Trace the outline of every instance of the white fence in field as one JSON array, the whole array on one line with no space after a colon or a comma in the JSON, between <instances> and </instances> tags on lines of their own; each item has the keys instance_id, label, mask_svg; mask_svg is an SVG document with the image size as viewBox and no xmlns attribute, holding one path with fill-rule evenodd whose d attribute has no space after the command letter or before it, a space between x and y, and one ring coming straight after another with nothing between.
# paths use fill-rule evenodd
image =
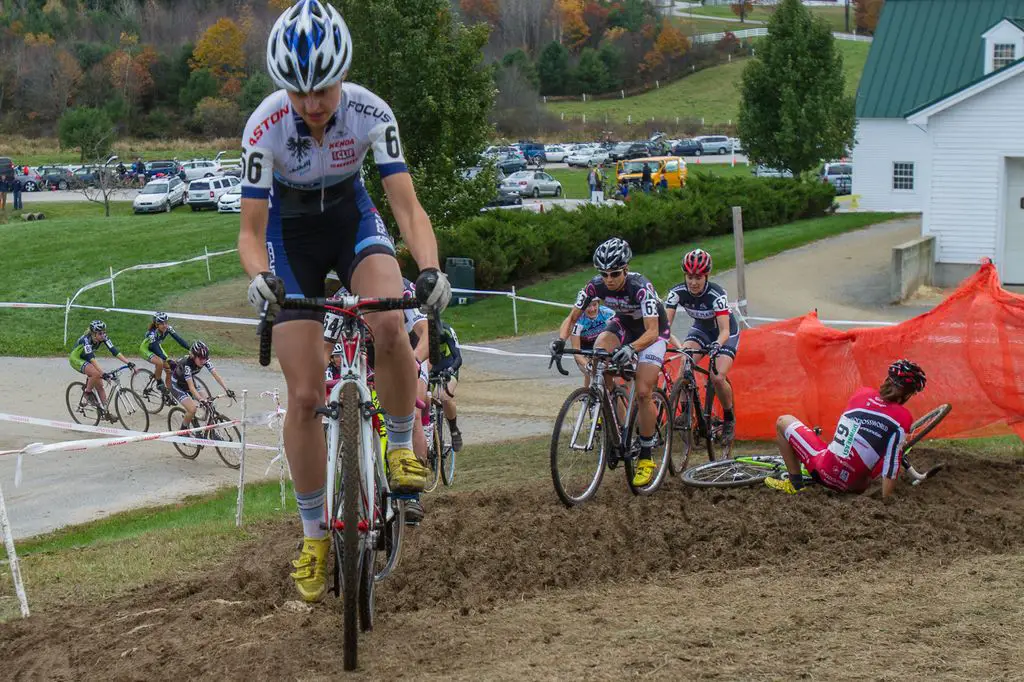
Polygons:
<instances>
[{"instance_id":1,"label":"white fence in field","mask_svg":"<svg viewBox=\"0 0 1024 682\"><path fill-rule=\"evenodd\" d=\"M724 32L701 34L695 35L690 37L691 43L697 44L704 43L715 43L725 38L727 34ZM765 27L757 27L759 28L748 29L730 32L738 39L763 37L768 35L768 29ZM872 42L873 38L869 36L837 32L833 32L833 37L838 40L861 42Z\"/></svg>"}]
</instances>

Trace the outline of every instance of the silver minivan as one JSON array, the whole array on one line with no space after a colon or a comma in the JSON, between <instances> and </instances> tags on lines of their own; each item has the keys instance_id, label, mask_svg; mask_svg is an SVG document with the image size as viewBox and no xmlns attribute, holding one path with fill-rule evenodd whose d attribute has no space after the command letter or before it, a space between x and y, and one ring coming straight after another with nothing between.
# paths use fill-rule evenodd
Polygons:
<instances>
[{"instance_id":1,"label":"silver minivan","mask_svg":"<svg viewBox=\"0 0 1024 682\"><path fill-rule=\"evenodd\" d=\"M723 155L729 153L733 148L732 140L728 136L720 135L710 135L706 136L699 136L694 138L701 146L704 154L718 154Z\"/></svg>"}]
</instances>

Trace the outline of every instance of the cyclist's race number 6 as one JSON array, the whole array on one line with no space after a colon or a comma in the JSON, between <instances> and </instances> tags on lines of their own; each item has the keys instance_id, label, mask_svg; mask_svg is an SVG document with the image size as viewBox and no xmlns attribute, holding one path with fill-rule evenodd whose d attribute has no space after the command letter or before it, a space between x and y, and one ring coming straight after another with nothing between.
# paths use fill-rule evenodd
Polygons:
<instances>
[{"instance_id":1,"label":"cyclist's race number 6","mask_svg":"<svg viewBox=\"0 0 1024 682\"><path fill-rule=\"evenodd\" d=\"M396 126L389 126L385 132L385 138L387 153L392 158L400 158L401 152Z\"/></svg>"},{"instance_id":2,"label":"cyclist's race number 6","mask_svg":"<svg viewBox=\"0 0 1024 682\"><path fill-rule=\"evenodd\" d=\"M262 175L262 167L261 160L264 155L260 152L253 152L245 159L246 175L248 182L255 185L259 183Z\"/></svg>"}]
</instances>

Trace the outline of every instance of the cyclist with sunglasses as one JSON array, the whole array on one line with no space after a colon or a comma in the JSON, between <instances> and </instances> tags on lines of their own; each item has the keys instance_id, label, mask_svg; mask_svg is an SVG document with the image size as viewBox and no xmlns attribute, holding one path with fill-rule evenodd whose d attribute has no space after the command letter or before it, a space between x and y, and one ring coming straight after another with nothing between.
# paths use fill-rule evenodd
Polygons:
<instances>
[{"instance_id":1,"label":"cyclist with sunglasses","mask_svg":"<svg viewBox=\"0 0 1024 682\"><path fill-rule=\"evenodd\" d=\"M600 297L615 314L595 342L596 347L613 353L613 361L620 364L637 357L636 394L641 448L633 481L635 486L647 486L656 471L651 452L655 442L656 415L652 399L669 338L669 326L666 312L651 282L641 274L627 271L632 255L631 248L625 240L615 237L599 245L592 260L599 273L579 293L574 309L561 326L558 339L552 342L551 351L561 354L572 329L592 300Z\"/></svg>"}]
</instances>

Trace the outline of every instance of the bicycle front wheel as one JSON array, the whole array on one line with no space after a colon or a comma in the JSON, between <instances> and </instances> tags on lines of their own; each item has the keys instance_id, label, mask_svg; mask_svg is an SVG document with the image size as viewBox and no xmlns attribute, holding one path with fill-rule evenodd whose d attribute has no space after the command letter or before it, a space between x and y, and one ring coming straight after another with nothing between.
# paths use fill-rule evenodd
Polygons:
<instances>
[{"instance_id":1,"label":"bicycle front wheel","mask_svg":"<svg viewBox=\"0 0 1024 682\"><path fill-rule=\"evenodd\" d=\"M566 400L556 417L550 449L550 462L552 479L556 493L563 504L570 507L588 501L596 492L603 477L606 461L606 442L605 429L615 428L613 423L602 423L601 395L597 389L581 387L575 390Z\"/></svg>"},{"instance_id":2,"label":"bicycle front wheel","mask_svg":"<svg viewBox=\"0 0 1024 682\"><path fill-rule=\"evenodd\" d=\"M148 430L150 422L149 414L138 394L128 388L119 388L115 396L114 401L115 413L123 426L128 430L143 432Z\"/></svg>"},{"instance_id":3,"label":"bicycle front wheel","mask_svg":"<svg viewBox=\"0 0 1024 682\"><path fill-rule=\"evenodd\" d=\"M686 470L682 477L683 482L691 486L717 488L742 487L758 484L769 476L786 472L783 457L775 455L749 456L732 459L712 461Z\"/></svg>"},{"instance_id":4,"label":"bicycle front wheel","mask_svg":"<svg viewBox=\"0 0 1024 682\"><path fill-rule=\"evenodd\" d=\"M165 401L164 395L160 388L157 378L152 371L145 369L140 369L131 377L130 384L131 389L141 397L146 410L151 414L155 415L164 407Z\"/></svg>"},{"instance_id":5,"label":"bicycle front wheel","mask_svg":"<svg viewBox=\"0 0 1024 682\"><path fill-rule=\"evenodd\" d=\"M241 431L237 426L231 425L226 426L219 426L209 431L207 437L213 440L218 440L228 442L241 443ZM239 448L231 447L218 447L214 447L224 464L230 468L236 469L240 468L241 458L241 452ZM214 418L215 423L221 424L232 421L227 417L218 413Z\"/></svg>"},{"instance_id":6,"label":"bicycle front wheel","mask_svg":"<svg viewBox=\"0 0 1024 682\"><path fill-rule=\"evenodd\" d=\"M177 406L168 411L168 431L177 431L182 429L182 425L185 419L186 412L181 406ZM175 449L186 459L193 460L197 458L203 446L196 444L173 442ZM196 422L193 418L193 426Z\"/></svg>"},{"instance_id":7,"label":"bicycle front wheel","mask_svg":"<svg viewBox=\"0 0 1024 682\"><path fill-rule=\"evenodd\" d=\"M76 423L95 426L99 423L100 415L100 409L95 394L87 393L85 382L73 382L68 385L66 392L66 402L67 408L72 418Z\"/></svg>"},{"instance_id":8,"label":"bicycle front wheel","mask_svg":"<svg viewBox=\"0 0 1024 682\"><path fill-rule=\"evenodd\" d=\"M343 604L343 669L354 670L357 666L357 622L360 611L370 614L372 623L373 591L373 581L359 580L365 573L361 565L366 559L361 549L359 524L361 519L362 489L360 474L361 438L360 421L360 396L356 385L349 383L342 388L341 420L341 466L342 484L340 488L341 496L342 530L338 532L337 525L333 524L336 553L336 567L340 566ZM370 624L364 618L364 625Z\"/></svg>"},{"instance_id":9,"label":"bicycle front wheel","mask_svg":"<svg viewBox=\"0 0 1024 682\"><path fill-rule=\"evenodd\" d=\"M668 460L669 468L673 476L680 476L687 468L700 427L695 407L695 403L690 388L679 381L673 389L669 402L672 416L672 437Z\"/></svg>"}]
</instances>

